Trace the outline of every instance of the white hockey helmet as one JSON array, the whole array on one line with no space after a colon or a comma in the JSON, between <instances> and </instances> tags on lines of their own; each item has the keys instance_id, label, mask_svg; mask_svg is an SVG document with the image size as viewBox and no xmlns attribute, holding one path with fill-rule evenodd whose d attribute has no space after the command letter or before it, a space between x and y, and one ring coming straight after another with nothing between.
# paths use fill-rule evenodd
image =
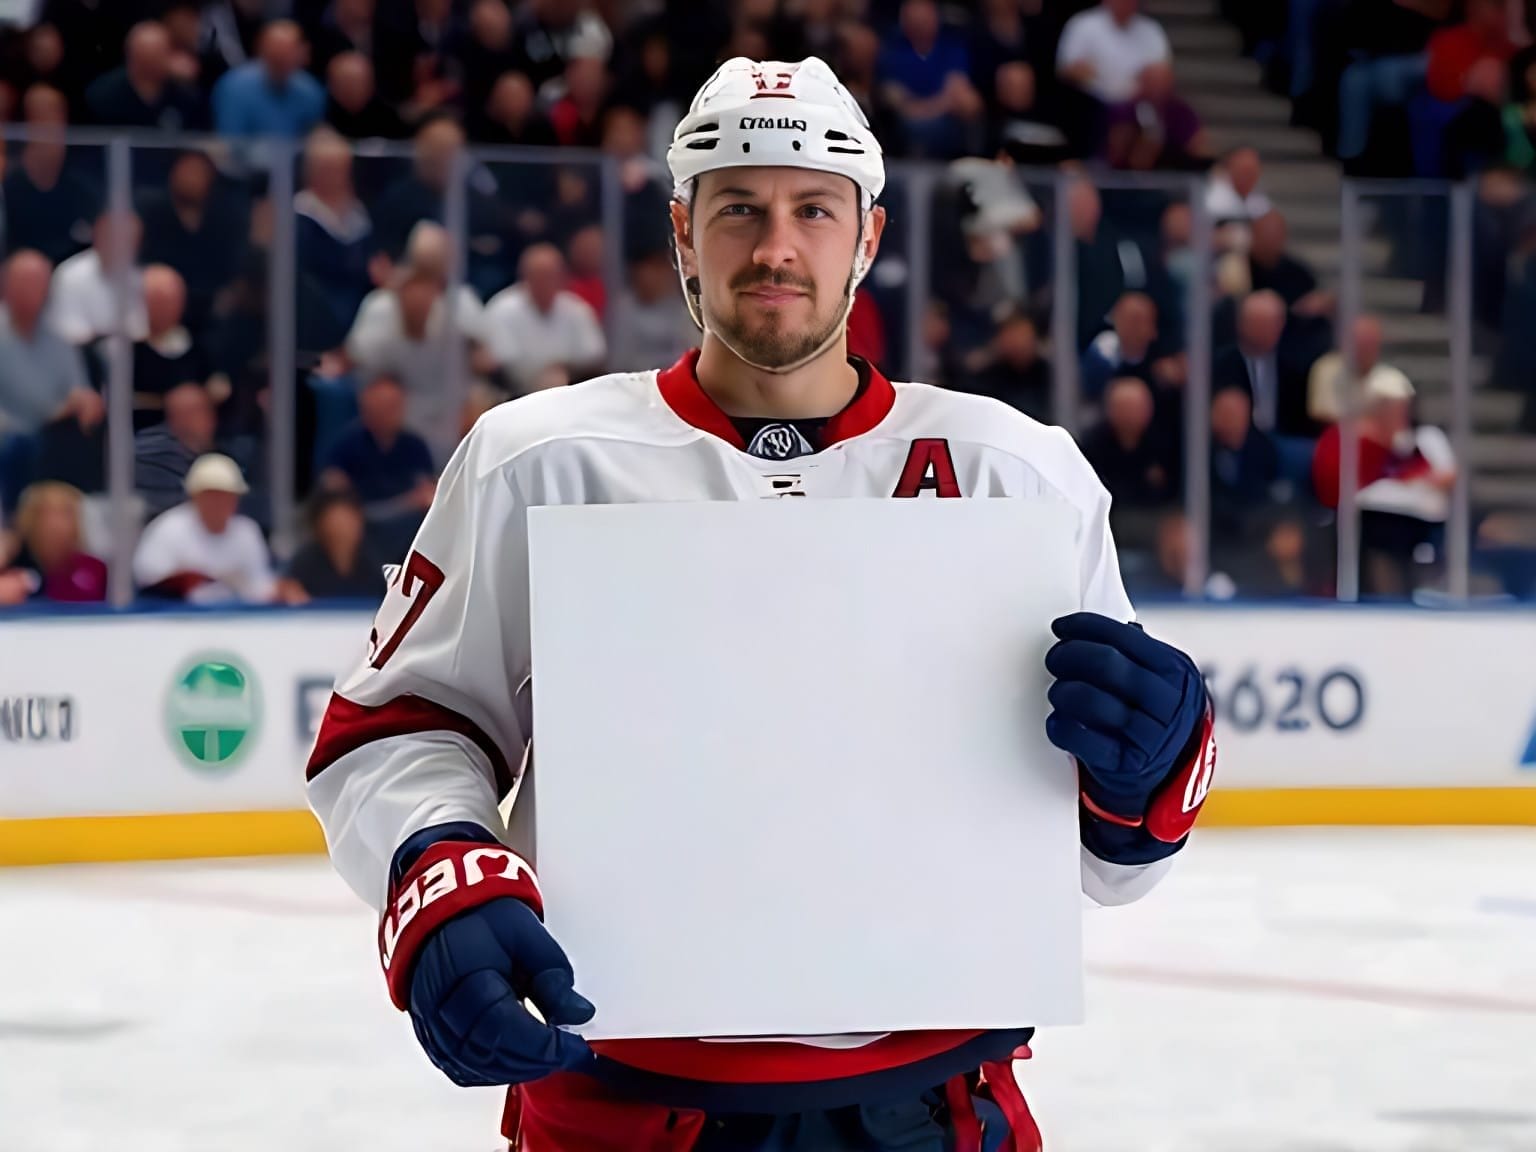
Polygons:
<instances>
[{"instance_id":1,"label":"white hockey helmet","mask_svg":"<svg viewBox=\"0 0 1536 1152\"><path fill-rule=\"evenodd\" d=\"M741 56L725 62L702 87L677 127L667 157L677 201L690 204L700 175L708 171L757 166L798 168L846 176L860 189L859 243L853 259L845 293L843 321L819 347L792 364L769 366L755 363L733 347L736 356L762 370L777 373L789 372L826 352L845 328L857 288L867 272L866 245L870 235L870 211L885 185L883 153L860 106L823 60L813 56L799 62L757 62ZM690 315L701 331L706 329L698 281L686 276L679 259L677 269Z\"/></svg>"},{"instance_id":2,"label":"white hockey helmet","mask_svg":"<svg viewBox=\"0 0 1536 1152\"><path fill-rule=\"evenodd\" d=\"M862 207L867 211L886 184L883 155L860 105L823 60L813 56L799 62L757 62L741 56L725 62L701 88L675 131L667 157L676 196L686 203L691 197L695 179L704 172L735 167L778 166L801 168L849 176L863 191Z\"/></svg>"}]
</instances>

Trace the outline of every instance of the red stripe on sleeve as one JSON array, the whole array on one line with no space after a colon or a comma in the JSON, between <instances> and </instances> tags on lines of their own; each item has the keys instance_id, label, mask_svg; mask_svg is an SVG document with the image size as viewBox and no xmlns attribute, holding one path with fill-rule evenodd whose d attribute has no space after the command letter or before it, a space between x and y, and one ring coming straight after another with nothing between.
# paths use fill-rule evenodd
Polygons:
<instances>
[{"instance_id":1,"label":"red stripe on sleeve","mask_svg":"<svg viewBox=\"0 0 1536 1152\"><path fill-rule=\"evenodd\" d=\"M457 711L416 695L404 695L377 706L363 705L333 693L322 721L315 745L306 767L306 779L311 780L342 757L372 742L397 736L431 732L453 732L465 737L483 752L493 766L498 790L503 796L509 791L516 777L500 748L475 722Z\"/></svg>"}]
</instances>

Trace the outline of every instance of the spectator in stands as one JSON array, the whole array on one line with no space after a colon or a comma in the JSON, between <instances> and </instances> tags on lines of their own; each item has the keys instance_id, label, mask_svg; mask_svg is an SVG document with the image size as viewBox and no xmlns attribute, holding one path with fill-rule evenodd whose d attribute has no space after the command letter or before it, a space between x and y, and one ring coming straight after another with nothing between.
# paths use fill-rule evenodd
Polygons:
<instances>
[{"instance_id":1,"label":"spectator in stands","mask_svg":"<svg viewBox=\"0 0 1536 1152\"><path fill-rule=\"evenodd\" d=\"M51 134L28 140L21 148L18 161L9 168L3 181L4 229L11 245L23 245L42 254L52 264L57 264L88 245L101 202L100 195L67 167L67 147L61 139ZM44 103L57 102L59 115L64 115L63 98L53 89L33 88L28 94L29 103L37 96L47 97Z\"/></svg>"},{"instance_id":2,"label":"spectator in stands","mask_svg":"<svg viewBox=\"0 0 1536 1152\"><path fill-rule=\"evenodd\" d=\"M1252 399L1253 424L1262 431L1290 436L1309 436L1315 432L1307 413L1307 385L1305 375L1282 350L1281 342L1286 326L1287 310L1283 298L1271 291L1253 292L1241 302L1238 313L1236 343L1217 352L1212 364L1213 388L1234 387L1246 388Z\"/></svg>"},{"instance_id":3,"label":"spectator in stands","mask_svg":"<svg viewBox=\"0 0 1536 1152\"><path fill-rule=\"evenodd\" d=\"M605 59L578 55L567 63L565 74L565 93L550 107L549 118L559 143L568 147L595 148L601 143L602 119L607 103L609 77Z\"/></svg>"},{"instance_id":4,"label":"spectator in stands","mask_svg":"<svg viewBox=\"0 0 1536 1152\"><path fill-rule=\"evenodd\" d=\"M593 223L583 227L574 234L567 246L569 271L565 287L589 306L601 322L606 310L607 290L603 275L605 239L601 225Z\"/></svg>"},{"instance_id":5,"label":"spectator in stands","mask_svg":"<svg viewBox=\"0 0 1536 1152\"><path fill-rule=\"evenodd\" d=\"M378 71L379 90L386 100L397 107L406 123L416 123L424 117L448 109L461 93L457 63L450 53L460 34L460 22L452 0L401 0L387 5L379 14L378 33L372 52Z\"/></svg>"},{"instance_id":6,"label":"spectator in stands","mask_svg":"<svg viewBox=\"0 0 1536 1152\"><path fill-rule=\"evenodd\" d=\"M403 554L432 501L436 486L432 457L426 441L406 426L407 395L398 380L383 374L366 383L358 393L359 419L345 430L328 455L320 480L322 488L349 491L360 501L373 541L388 555Z\"/></svg>"},{"instance_id":7,"label":"spectator in stands","mask_svg":"<svg viewBox=\"0 0 1536 1152\"><path fill-rule=\"evenodd\" d=\"M1154 301L1144 292L1127 292L1115 303L1111 315L1112 328L1097 335L1081 358L1080 380L1083 396L1087 401L1096 402L1102 398L1111 380L1128 376L1140 378L1150 386L1157 380L1155 345L1158 338L1158 313Z\"/></svg>"},{"instance_id":8,"label":"spectator in stands","mask_svg":"<svg viewBox=\"0 0 1536 1152\"><path fill-rule=\"evenodd\" d=\"M973 371L960 380L958 385L966 391L1000 400L1038 420L1050 423L1051 405L1051 374L1049 362L1041 355L1039 334L1034 321L1026 312L1016 310L1005 315L981 356L974 359Z\"/></svg>"},{"instance_id":9,"label":"spectator in stands","mask_svg":"<svg viewBox=\"0 0 1536 1152\"><path fill-rule=\"evenodd\" d=\"M151 265L144 270L143 291L147 328L144 337L133 344L134 427L137 432L162 419L165 395L178 385L190 383L204 385L210 380L211 366L207 352L183 324L187 290L180 275L168 265ZM219 394L214 397L220 401L229 394L226 383Z\"/></svg>"},{"instance_id":10,"label":"spectator in stands","mask_svg":"<svg viewBox=\"0 0 1536 1152\"><path fill-rule=\"evenodd\" d=\"M37 23L26 33L23 48L23 59L17 62L16 75L17 88L22 94L34 88L47 88L59 93L68 108L67 119L74 119L81 106L84 86L93 75L77 65L85 62L72 59L77 54L68 52L67 43L59 28L52 22Z\"/></svg>"},{"instance_id":11,"label":"spectator in stands","mask_svg":"<svg viewBox=\"0 0 1536 1152\"><path fill-rule=\"evenodd\" d=\"M275 20L263 26L258 43L258 59L234 68L219 79L212 92L213 118L216 131L222 136L241 137L277 136L291 139L304 136L321 120L325 109L325 91L314 77L302 70L306 48L299 25L287 20Z\"/></svg>"},{"instance_id":12,"label":"spectator in stands","mask_svg":"<svg viewBox=\"0 0 1536 1152\"><path fill-rule=\"evenodd\" d=\"M452 364L474 364L483 321L477 299L473 310L464 306L463 295L452 309L452 328L444 296L446 281L435 270L407 265L392 278L390 285L366 299L346 343L346 352L362 381L386 374L400 380L407 393L407 423L425 437L436 459L446 459L460 438L462 412L470 388L468 377L453 372ZM459 347L449 344L451 331Z\"/></svg>"},{"instance_id":13,"label":"spectator in stands","mask_svg":"<svg viewBox=\"0 0 1536 1152\"><path fill-rule=\"evenodd\" d=\"M505 72L496 79L484 105L478 112L472 109L470 121L471 131L477 141L491 145L526 147L555 147L558 143L554 129L545 115L537 108L534 88L527 76L517 72Z\"/></svg>"},{"instance_id":14,"label":"spectator in stands","mask_svg":"<svg viewBox=\"0 0 1536 1152\"><path fill-rule=\"evenodd\" d=\"M276 582L266 545L256 522L237 512L240 499L249 489L238 465L226 455L207 454L195 461L185 481L187 500L150 521L140 538L133 559L134 578L142 594L152 597L184 600L197 604L216 604L232 602L269 603L276 597Z\"/></svg>"},{"instance_id":15,"label":"spectator in stands","mask_svg":"<svg viewBox=\"0 0 1536 1152\"><path fill-rule=\"evenodd\" d=\"M1217 230L1216 244L1219 249L1246 249L1250 241L1250 226L1252 221L1269 213L1273 208L1272 202L1260 186L1262 179L1262 162L1258 152L1250 147L1241 147L1232 151L1212 173L1207 185L1206 208Z\"/></svg>"},{"instance_id":16,"label":"spectator in stands","mask_svg":"<svg viewBox=\"0 0 1536 1152\"><path fill-rule=\"evenodd\" d=\"M340 136L353 140L380 139L395 140L405 135L404 126L397 113L376 94L373 62L360 52L345 51L332 58L327 71L327 98L324 119Z\"/></svg>"},{"instance_id":17,"label":"spectator in stands","mask_svg":"<svg viewBox=\"0 0 1536 1152\"><path fill-rule=\"evenodd\" d=\"M1212 541L1234 545L1250 539L1254 513L1278 501L1287 494L1283 491L1279 451L1271 438L1253 425L1251 392L1242 385L1226 382L1216 388L1211 399L1210 519Z\"/></svg>"},{"instance_id":18,"label":"spectator in stands","mask_svg":"<svg viewBox=\"0 0 1536 1152\"><path fill-rule=\"evenodd\" d=\"M978 20L974 20L968 51L973 85L991 105L999 70L1010 64L1025 64L1033 82L1037 66L1047 65L1044 70L1048 76L1052 70L1044 52L1049 43L1035 22L1039 6L1031 7L1032 16L1026 18L1025 5L1016 0L983 0Z\"/></svg>"},{"instance_id":19,"label":"spectator in stands","mask_svg":"<svg viewBox=\"0 0 1536 1152\"><path fill-rule=\"evenodd\" d=\"M168 0L160 11L160 21L166 30L171 44L170 73L179 82L198 93L201 119L207 120L205 95L212 82L205 73L202 42L201 11L199 0Z\"/></svg>"},{"instance_id":20,"label":"spectator in stands","mask_svg":"<svg viewBox=\"0 0 1536 1152\"><path fill-rule=\"evenodd\" d=\"M369 78L370 92L372 88L371 56L374 49L376 9L375 0L335 0L328 5L318 25L313 28L309 66L316 77L331 77L333 61L342 55L354 55L370 61Z\"/></svg>"},{"instance_id":21,"label":"spectator in stands","mask_svg":"<svg viewBox=\"0 0 1536 1152\"><path fill-rule=\"evenodd\" d=\"M1308 266L1288 252L1288 223L1280 211L1272 209L1252 222L1250 245L1246 252L1229 254L1223 261L1218 278L1227 294L1241 297L1253 291L1270 290L1281 296L1294 316L1325 317L1332 313L1335 301L1332 293L1321 290L1316 277Z\"/></svg>"},{"instance_id":22,"label":"spectator in stands","mask_svg":"<svg viewBox=\"0 0 1536 1152\"><path fill-rule=\"evenodd\" d=\"M1104 418L1082 437L1083 453L1110 494L1115 535L1129 548L1150 548L1156 519L1146 513L1178 502L1179 469L1176 456L1154 422L1155 404L1151 388L1141 378L1129 376L1111 380L1104 397Z\"/></svg>"},{"instance_id":23,"label":"spectator in stands","mask_svg":"<svg viewBox=\"0 0 1536 1152\"><path fill-rule=\"evenodd\" d=\"M613 45L612 33L592 5L561 0L530 0L520 10L513 37L513 44L518 62L518 70L529 76L537 90L563 74L570 59L581 57L607 59L611 56ZM696 18L691 11L688 18Z\"/></svg>"},{"instance_id":24,"label":"spectator in stands","mask_svg":"<svg viewBox=\"0 0 1536 1152\"><path fill-rule=\"evenodd\" d=\"M1035 70L1026 61L1009 61L996 68L988 102L988 118L985 151L989 156L1003 152L1017 164L1048 165L1064 159L1068 156L1067 138L1052 121L1048 111L1040 102Z\"/></svg>"},{"instance_id":25,"label":"spectator in stands","mask_svg":"<svg viewBox=\"0 0 1536 1152\"><path fill-rule=\"evenodd\" d=\"M520 281L490 300L486 308L486 337L494 359L519 392L531 391L549 368L558 368L571 383L599 373L607 353L604 333L592 308L566 288L566 263L558 248L543 243L528 248L519 264Z\"/></svg>"},{"instance_id":26,"label":"spectator in stands","mask_svg":"<svg viewBox=\"0 0 1536 1152\"><path fill-rule=\"evenodd\" d=\"M0 606L10 606L29 600L76 603L101 602L107 598L108 565L85 551L81 526L83 495L70 485L45 480L31 485L22 495L15 522L16 551L7 558L4 538L0 538Z\"/></svg>"},{"instance_id":27,"label":"spectator in stands","mask_svg":"<svg viewBox=\"0 0 1536 1152\"><path fill-rule=\"evenodd\" d=\"M462 78L462 106L466 112L466 126L472 139L479 139L476 129L483 117L493 89L500 77L516 73L518 62L513 46L513 14L505 0L475 0L469 8L468 33L454 50Z\"/></svg>"},{"instance_id":28,"label":"spectator in stands","mask_svg":"<svg viewBox=\"0 0 1536 1152\"><path fill-rule=\"evenodd\" d=\"M217 414L215 404L206 387L196 381L176 384L164 396L162 421L140 431L135 436L134 454L135 458L134 482L136 490L145 503L146 517L152 518L180 503L184 495L186 478L196 460L216 449Z\"/></svg>"},{"instance_id":29,"label":"spectator in stands","mask_svg":"<svg viewBox=\"0 0 1536 1152\"><path fill-rule=\"evenodd\" d=\"M903 0L898 31L885 43L877 65L883 96L904 122L908 153L914 156L950 159L974 149L980 141L972 139L971 126L979 120L985 106L969 78L969 58L964 40L942 26L936 0Z\"/></svg>"},{"instance_id":30,"label":"spectator in stands","mask_svg":"<svg viewBox=\"0 0 1536 1152\"><path fill-rule=\"evenodd\" d=\"M1331 351L1317 360L1308 376L1308 412L1311 419L1321 425L1335 424L1342 416L1344 404L1348 395L1357 403L1373 391L1379 395L1412 393L1412 386L1398 368L1382 362L1383 330L1380 318L1369 314L1357 316L1352 328L1356 373L1354 387L1350 389L1345 386L1345 356L1341 350Z\"/></svg>"},{"instance_id":31,"label":"spectator in stands","mask_svg":"<svg viewBox=\"0 0 1536 1152\"><path fill-rule=\"evenodd\" d=\"M120 228L114 228L114 216L106 211L96 219L92 246L62 262L53 275L47 319L56 333L74 345L84 347L119 330L117 270L127 263L126 282L128 297L124 302L127 335L138 340L146 330L141 271L137 264L143 229L137 216L129 216Z\"/></svg>"},{"instance_id":32,"label":"spectator in stands","mask_svg":"<svg viewBox=\"0 0 1536 1152\"><path fill-rule=\"evenodd\" d=\"M424 121L414 137L414 170L391 186L375 206L373 214L377 247L392 259L398 259L414 227L423 220L442 224L447 190L465 146L464 130L447 115L435 115ZM512 279L507 250L508 223L501 203L471 181L465 190L468 225L468 279L482 298L505 286Z\"/></svg>"},{"instance_id":33,"label":"spectator in stands","mask_svg":"<svg viewBox=\"0 0 1536 1152\"><path fill-rule=\"evenodd\" d=\"M643 254L628 264L626 287L617 294L613 303L613 343L608 361L614 371L640 371L672 364L686 351L698 343L699 334L687 312L668 250L660 248Z\"/></svg>"},{"instance_id":34,"label":"spectator in stands","mask_svg":"<svg viewBox=\"0 0 1536 1152\"><path fill-rule=\"evenodd\" d=\"M157 21L146 21L134 26L125 43L125 61L122 66L96 79L87 90L85 97L88 112L93 122L108 126L157 129L169 133L193 131L203 126L203 114L199 93L173 76L173 46L165 26Z\"/></svg>"},{"instance_id":35,"label":"spectator in stands","mask_svg":"<svg viewBox=\"0 0 1536 1152\"><path fill-rule=\"evenodd\" d=\"M1457 464L1448 440L1440 429L1415 425L1412 410L1414 389L1401 373L1376 375L1370 380L1356 424L1358 440L1358 507L1360 511L1361 589L1369 595L1406 596L1416 583L1415 571L1436 561L1438 538L1449 513L1450 494L1457 480ZM1341 491L1341 425L1327 427L1318 442L1311 472L1316 496L1325 507L1339 507Z\"/></svg>"},{"instance_id":36,"label":"spectator in stands","mask_svg":"<svg viewBox=\"0 0 1536 1152\"><path fill-rule=\"evenodd\" d=\"M296 553L279 583L279 599L294 606L316 600L361 599L377 603L384 597L386 586L379 555L366 540L364 516L355 496L347 492L321 491L312 499L309 511L310 539Z\"/></svg>"},{"instance_id":37,"label":"spectator in stands","mask_svg":"<svg viewBox=\"0 0 1536 1152\"><path fill-rule=\"evenodd\" d=\"M1150 64L1170 62L1172 55L1167 36L1158 22L1140 12L1140 0L1105 0L1096 7L1079 13L1067 21L1058 44L1057 71L1061 79L1087 91L1107 107L1134 99L1138 79Z\"/></svg>"},{"instance_id":38,"label":"spectator in stands","mask_svg":"<svg viewBox=\"0 0 1536 1152\"><path fill-rule=\"evenodd\" d=\"M1208 167L1213 159L1211 147L1198 114L1175 90L1174 70L1169 62L1160 61L1147 65L1141 72L1135 94L1130 100L1111 106L1108 111L1107 160L1116 168L1144 171L1157 169L1198 170Z\"/></svg>"},{"instance_id":39,"label":"spectator in stands","mask_svg":"<svg viewBox=\"0 0 1536 1152\"><path fill-rule=\"evenodd\" d=\"M1145 252L1104 218L1102 201L1096 188L1087 178L1071 181L1068 189L1070 225L1074 234L1078 301L1077 318L1077 353L1085 351L1096 335L1107 326L1114 305L1126 291L1146 291L1150 286L1149 261Z\"/></svg>"},{"instance_id":40,"label":"spectator in stands","mask_svg":"<svg viewBox=\"0 0 1536 1152\"><path fill-rule=\"evenodd\" d=\"M1454 104L1469 94L1468 82L1475 76L1479 62L1489 61L1501 66L1507 65L1517 50L1512 40L1504 0L1466 0L1466 20L1462 23L1439 31L1429 40L1425 76L1426 86L1431 96L1445 104Z\"/></svg>"},{"instance_id":41,"label":"spectator in stands","mask_svg":"<svg viewBox=\"0 0 1536 1152\"><path fill-rule=\"evenodd\" d=\"M294 196L296 274L311 285L315 293L329 307L317 342L328 349L342 345L362 302L372 287L368 265L373 253L373 228L370 216L355 194L352 179L352 150L346 141L328 129L318 129L306 142L303 176L305 187Z\"/></svg>"},{"instance_id":42,"label":"spectator in stands","mask_svg":"<svg viewBox=\"0 0 1536 1152\"><path fill-rule=\"evenodd\" d=\"M11 254L4 267L4 315L0 317L0 507L10 508L33 477L41 450L39 435L55 424L73 420L81 432L92 432L105 416L101 397L89 387L80 352L50 328L45 317L52 273L50 261L36 251L24 249Z\"/></svg>"},{"instance_id":43,"label":"spectator in stands","mask_svg":"<svg viewBox=\"0 0 1536 1152\"><path fill-rule=\"evenodd\" d=\"M183 277L190 304L189 321L194 328L204 328L221 293L234 281L246 251L247 222L231 200L216 193L216 171L210 157L201 151L191 150L180 153L171 167L165 192L147 196L142 206L144 262L167 264Z\"/></svg>"}]
</instances>

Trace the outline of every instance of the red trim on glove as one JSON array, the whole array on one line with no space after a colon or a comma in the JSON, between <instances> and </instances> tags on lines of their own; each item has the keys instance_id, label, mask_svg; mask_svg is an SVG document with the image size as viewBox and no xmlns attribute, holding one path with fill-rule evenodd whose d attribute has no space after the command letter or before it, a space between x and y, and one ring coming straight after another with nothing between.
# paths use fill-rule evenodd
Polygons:
<instances>
[{"instance_id":1,"label":"red trim on glove","mask_svg":"<svg viewBox=\"0 0 1536 1152\"><path fill-rule=\"evenodd\" d=\"M1124 827L1137 828L1143 825L1144 820L1141 816L1127 817L1109 811L1096 804L1086 790L1081 790L1080 795L1080 801L1090 814L1105 822Z\"/></svg>"},{"instance_id":2,"label":"red trim on glove","mask_svg":"<svg viewBox=\"0 0 1536 1152\"><path fill-rule=\"evenodd\" d=\"M446 840L429 847L390 894L390 901L379 927L380 956L393 1004L402 1011L408 1006L410 977L416 952L435 930L458 913L497 898L510 897L526 902L542 919L542 899L532 868L521 857L501 845Z\"/></svg>"},{"instance_id":3,"label":"red trim on glove","mask_svg":"<svg viewBox=\"0 0 1536 1152\"><path fill-rule=\"evenodd\" d=\"M1165 843L1175 843L1188 835L1211 788L1215 768L1217 749L1214 733L1214 715L1208 702L1193 753L1183 766L1154 794L1145 819L1146 830L1154 838Z\"/></svg>"}]
</instances>

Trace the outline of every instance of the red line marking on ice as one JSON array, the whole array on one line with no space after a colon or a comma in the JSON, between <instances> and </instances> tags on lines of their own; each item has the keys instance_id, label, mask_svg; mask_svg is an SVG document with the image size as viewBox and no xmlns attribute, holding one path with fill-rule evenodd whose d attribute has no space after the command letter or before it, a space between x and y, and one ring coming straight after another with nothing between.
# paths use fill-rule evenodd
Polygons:
<instances>
[{"instance_id":1,"label":"red line marking on ice","mask_svg":"<svg viewBox=\"0 0 1536 1152\"><path fill-rule=\"evenodd\" d=\"M1095 964L1088 967L1089 973L1111 979L1218 991L1276 993L1429 1010L1527 1014L1536 1016L1536 1001L1486 994L1397 987L1233 971L1202 971L1149 966Z\"/></svg>"}]
</instances>

